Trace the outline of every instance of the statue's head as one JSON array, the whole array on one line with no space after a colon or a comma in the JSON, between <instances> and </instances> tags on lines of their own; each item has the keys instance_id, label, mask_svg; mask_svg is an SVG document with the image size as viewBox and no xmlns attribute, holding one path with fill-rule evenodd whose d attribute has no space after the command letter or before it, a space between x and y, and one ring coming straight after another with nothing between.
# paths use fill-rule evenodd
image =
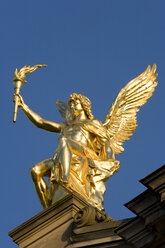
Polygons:
<instances>
[{"instance_id":1,"label":"statue's head","mask_svg":"<svg viewBox=\"0 0 165 248\"><path fill-rule=\"evenodd\" d=\"M74 114L75 107L75 103L79 103L82 105L77 107L80 108L81 108L81 106L86 115L88 119L92 120L95 117L92 115L91 106L91 101L87 97L80 94L74 93L72 94L71 94L68 100L68 105L69 103L70 108Z\"/></svg>"}]
</instances>

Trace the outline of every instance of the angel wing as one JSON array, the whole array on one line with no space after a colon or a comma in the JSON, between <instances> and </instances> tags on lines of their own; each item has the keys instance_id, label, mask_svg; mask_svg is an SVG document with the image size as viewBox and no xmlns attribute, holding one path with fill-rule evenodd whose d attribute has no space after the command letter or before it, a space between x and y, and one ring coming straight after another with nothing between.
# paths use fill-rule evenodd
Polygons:
<instances>
[{"instance_id":1,"label":"angel wing","mask_svg":"<svg viewBox=\"0 0 165 248\"><path fill-rule=\"evenodd\" d=\"M59 100L57 100L56 103L57 106L62 118L67 122L69 122L73 120L72 113L70 109L66 103Z\"/></svg>"},{"instance_id":2,"label":"angel wing","mask_svg":"<svg viewBox=\"0 0 165 248\"><path fill-rule=\"evenodd\" d=\"M137 77L131 81L123 88L121 90L115 100L112 104L107 115L105 120L103 124L107 129L108 134L110 135L111 145L113 150L116 155L120 153L125 150L122 146L124 141L129 139L135 129L137 125L136 114L139 110L139 107L146 103L147 99L151 97L158 83L154 80L157 78L157 73L155 73L156 69L155 63L152 68L149 65L144 72Z\"/></svg>"}]
</instances>

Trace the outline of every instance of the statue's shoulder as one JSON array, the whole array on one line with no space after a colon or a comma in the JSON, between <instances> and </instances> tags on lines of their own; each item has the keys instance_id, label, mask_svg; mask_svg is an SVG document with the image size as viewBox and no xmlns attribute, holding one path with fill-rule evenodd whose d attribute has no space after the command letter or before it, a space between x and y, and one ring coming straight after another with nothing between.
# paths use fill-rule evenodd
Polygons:
<instances>
[{"instance_id":1,"label":"statue's shoulder","mask_svg":"<svg viewBox=\"0 0 165 248\"><path fill-rule=\"evenodd\" d=\"M90 122L95 125L99 126L103 126L103 123L98 119L95 118L90 121Z\"/></svg>"}]
</instances>

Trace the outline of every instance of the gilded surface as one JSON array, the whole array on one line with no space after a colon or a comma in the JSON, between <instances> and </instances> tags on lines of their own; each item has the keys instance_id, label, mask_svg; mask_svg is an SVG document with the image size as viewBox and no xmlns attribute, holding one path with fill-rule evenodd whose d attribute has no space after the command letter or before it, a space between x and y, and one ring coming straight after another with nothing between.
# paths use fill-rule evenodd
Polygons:
<instances>
[{"instance_id":1,"label":"gilded surface","mask_svg":"<svg viewBox=\"0 0 165 248\"><path fill-rule=\"evenodd\" d=\"M36 65L32 67L28 66L24 66L19 72L17 69L17 67L13 76L13 83L15 87L15 93L16 97L15 98L15 102L14 111L13 122L16 122L17 117L18 105L19 97L16 95L20 95L19 94L21 90L22 85L23 85L28 82L25 79L25 78L28 73L30 73L34 71L38 68L44 67L47 65Z\"/></svg>"},{"instance_id":2,"label":"gilded surface","mask_svg":"<svg viewBox=\"0 0 165 248\"><path fill-rule=\"evenodd\" d=\"M34 125L47 131L58 133L60 134L56 151L53 157L37 164L31 168L31 174L35 187L37 193L43 208L49 207L54 202L65 195L69 191L75 191L90 202L94 206L102 210L103 208L103 198L105 191L105 181L109 179L119 168L119 162L115 158L115 154L119 154L124 150L122 146L124 141L129 139L137 125L136 116L139 107L143 105L152 94L157 84L155 80L157 76L156 72L156 64L150 70L150 66L140 75L128 83L119 93L112 105L103 124L100 120L95 119L91 111L91 103L88 98L80 94L73 93L68 100L68 104L60 101L56 102L59 111L64 121L59 123L46 120L41 117L30 109L24 102L24 101L17 90L14 96L14 102L21 108L24 113ZM14 82L21 81L16 72L14 75ZM49 182L44 181L44 177L49 177Z\"/></svg>"}]
</instances>

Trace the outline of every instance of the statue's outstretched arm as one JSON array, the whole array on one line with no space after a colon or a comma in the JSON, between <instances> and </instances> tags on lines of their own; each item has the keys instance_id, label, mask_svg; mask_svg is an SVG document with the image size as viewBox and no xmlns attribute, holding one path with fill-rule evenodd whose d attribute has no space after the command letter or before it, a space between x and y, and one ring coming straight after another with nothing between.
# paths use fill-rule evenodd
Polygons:
<instances>
[{"instance_id":1,"label":"statue's outstretched arm","mask_svg":"<svg viewBox=\"0 0 165 248\"><path fill-rule=\"evenodd\" d=\"M18 105L29 119L33 124L39 128L52 132L61 133L63 129L64 125L64 123L62 122L59 123L46 120L41 117L33 111L24 103L23 98L19 95L18 94L19 98L19 103Z\"/></svg>"}]
</instances>

